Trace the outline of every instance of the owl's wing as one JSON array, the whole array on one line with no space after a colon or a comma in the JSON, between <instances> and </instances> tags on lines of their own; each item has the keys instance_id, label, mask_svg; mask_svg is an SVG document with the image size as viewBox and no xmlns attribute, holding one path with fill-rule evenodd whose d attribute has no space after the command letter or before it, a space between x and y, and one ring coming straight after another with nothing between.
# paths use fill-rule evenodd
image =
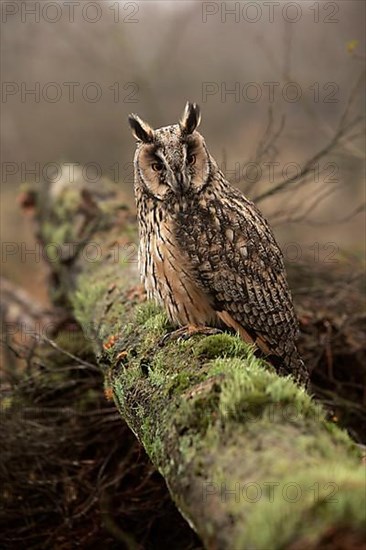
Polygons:
<instances>
[{"instance_id":1,"label":"owl's wing","mask_svg":"<svg viewBox=\"0 0 366 550\"><path fill-rule=\"evenodd\" d=\"M268 224L254 204L249 201L237 190L230 188L230 195L220 195L219 199L214 196L192 213L189 225L185 230L185 248L199 285L209 297L218 316L224 324L237 330L245 340L254 342L267 354L274 354L284 358L297 351L294 344L298 333L298 325L286 276L282 254ZM200 233L197 241L197 229Z\"/></svg>"}]
</instances>

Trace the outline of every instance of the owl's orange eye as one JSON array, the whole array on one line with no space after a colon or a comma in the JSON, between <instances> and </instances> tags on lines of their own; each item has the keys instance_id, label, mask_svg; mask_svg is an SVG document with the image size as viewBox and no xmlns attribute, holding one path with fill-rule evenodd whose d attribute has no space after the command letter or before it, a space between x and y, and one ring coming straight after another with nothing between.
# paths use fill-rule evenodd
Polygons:
<instances>
[{"instance_id":1,"label":"owl's orange eye","mask_svg":"<svg viewBox=\"0 0 366 550\"><path fill-rule=\"evenodd\" d=\"M192 154L189 154L187 157L187 163L190 165L194 165L196 161L196 155Z\"/></svg>"},{"instance_id":2,"label":"owl's orange eye","mask_svg":"<svg viewBox=\"0 0 366 550\"><path fill-rule=\"evenodd\" d=\"M163 167L164 166L162 162L156 162L151 165L153 170L153 171L158 172L162 171Z\"/></svg>"}]
</instances>

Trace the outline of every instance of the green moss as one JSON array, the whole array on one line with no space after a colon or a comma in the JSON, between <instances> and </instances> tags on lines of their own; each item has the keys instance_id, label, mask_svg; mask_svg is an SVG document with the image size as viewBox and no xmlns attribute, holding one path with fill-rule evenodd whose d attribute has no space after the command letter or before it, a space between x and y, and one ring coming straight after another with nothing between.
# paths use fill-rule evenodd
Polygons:
<instances>
[{"instance_id":1,"label":"green moss","mask_svg":"<svg viewBox=\"0 0 366 550\"><path fill-rule=\"evenodd\" d=\"M65 243L69 243L72 237L72 228L71 224L64 223L58 227L53 227L52 234L52 238L49 244L61 246L65 244ZM46 248L47 252L51 255L51 259L53 259L52 257L54 246L50 246L50 252L48 252L48 247ZM60 251L56 249L56 254L60 255Z\"/></svg>"},{"instance_id":2,"label":"green moss","mask_svg":"<svg viewBox=\"0 0 366 550\"><path fill-rule=\"evenodd\" d=\"M194 353L196 357L205 357L208 359L212 359L218 357L247 357L254 347L246 343L236 335L231 335L227 333L220 334L207 336L196 343L194 349Z\"/></svg>"},{"instance_id":3,"label":"green moss","mask_svg":"<svg viewBox=\"0 0 366 550\"><path fill-rule=\"evenodd\" d=\"M181 398L176 400L176 407L174 410L174 425L179 434L183 434L187 433L188 436L194 436L199 434L201 438L203 437L210 426L217 422L218 417L219 389L214 384L204 391L196 393L182 394L182 385L185 390L193 386L192 381L188 378L184 381L181 377L179 388L181 394Z\"/></svg>"},{"instance_id":4,"label":"green moss","mask_svg":"<svg viewBox=\"0 0 366 550\"><path fill-rule=\"evenodd\" d=\"M94 313L97 302L101 300L107 291L108 285L108 281L104 280L99 282L92 280L89 274L80 277L78 283L78 290L73 294L72 299L75 317L82 326L86 325L90 325L94 317L93 313Z\"/></svg>"},{"instance_id":5,"label":"green moss","mask_svg":"<svg viewBox=\"0 0 366 550\"><path fill-rule=\"evenodd\" d=\"M152 461L159 464L164 456L164 445L159 435L159 431L151 420L150 418L145 418L141 425L141 441L143 442L145 449Z\"/></svg>"},{"instance_id":6,"label":"green moss","mask_svg":"<svg viewBox=\"0 0 366 550\"><path fill-rule=\"evenodd\" d=\"M166 384L166 375L165 370L164 368L160 368L158 365L154 364L154 366L148 368L148 372L150 381L153 386L162 387Z\"/></svg>"},{"instance_id":7,"label":"green moss","mask_svg":"<svg viewBox=\"0 0 366 550\"><path fill-rule=\"evenodd\" d=\"M138 404L135 409L136 414L138 418L142 419L145 418L145 411L143 406L139 404Z\"/></svg>"},{"instance_id":8,"label":"green moss","mask_svg":"<svg viewBox=\"0 0 366 550\"><path fill-rule=\"evenodd\" d=\"M135 320L138 325L144 325L152 317L162 312L161 308L156 304L152 301L147 301L140 305L136 306L135 311Z\"/></svg>"},{"instance_id":9,"label":"green moss","mask_svg":"<svg viewBox=\"0 0 366 550\"><path fill-rule=\"evenodd\" d=\"M123 334L126 337L128 337L131 333L132 335L135 329L135 325L134 324L130 322L131 323L127 323L124 325Z\"/></svg>"},{"instance_id":10,"label":"green moss","mask_svg":"<svg viewBox=\"0 0 366 550\"><path fill-rule=\"evenodd\" d=\"M365 532L364 515L365 506L364 487L364 475L361 468L355 469L351 472L348 465L334 464L325 468L307 469L298 474L286 477L278 482L271 490L271 498L262 491L260 500L255 505L241 501L241 505L247 507L249 514L247 528L235 542L234 546L239 548L243 547L270 548L280 549L288 546L296 535L296 540L306 539L309 548L324 531L324 524L327 524L329 531L333 527L352 525L352 529Z\"/></svg>"},{"instance_id":11,"label":"green moss","mask_svg":"<svg viewBox=\"0 0 366 550\"><path fill-rule=\"evenodd\" d=\"M53 206L53 211L58 218L64 222L76 213L80 204L80 188L72 189L71 187L67 187L62 193L62 197L58 197Z\"/></svg>"},{"instance_id":12,"label":"green moss","mask_svg":"<svg viewBox=\"0 0 366 550\"><path fill-rule=\"evenodd\" d=\"M146 320L144 324L144 328L150 332L151 332L156 336L160 335L161 337L165 333L169 326L169 320L164 312L159 312Z\"/></svg>"},{"instance_id":13,"label":"green moss","mask_svg":"<svg viewBox=\"0 0 366 550\"><path fill-rule=\"evenodd\" d=\"M42 234L43 238L46 243L53 242L52 236L53 234L54 229L54 225L52 224L47 220L45 220L42 225Z\"/></svg>"},{"instance_id":14,"label":"green moss","mask_svg":"<svg viewBox=\"0 0 366 550\"><path fill-rule=\"evenodd\" d=\"M173 394L180 395L187 389L193 386L196 381L195 376L183 370L184 371L177 372L172 375L169 382L167 386L167 394Z\"/></svg>"},{"instance_id":15,"label":"green moss","mask_svg":"<svg viewBox=\"0 0 366 550\"><path fill-rule=\"evenodd\" d=\"M331 422L327 421L324 422L324 426L329 435L330 435L333 442L338 445L343 446L346 448L356 456L360 458L361 454L359 449L351 439L349 435L348 435L346 431L342 430L336 425Z\"/></svg>"},{"instance_id":16,"label":"green moss","mask_svg":"<svg viewBox=\"0 0 366 550\"><path fill-rule=\"evenodd\" d=\"M125 397L128 393L133 391L140 380L141 383L141 370L139 365L139 361L128 358L126 365L121 365L114 370L112 381L112 386L119 402L122 410L125 410L123 405ZM143 403L138 403L140 411Z\"/></svg>"},{"instance_id":17,"label":"green moss","mask_svg":"<svg viewBox=\"0 0 366 550\"><path fill-rule=\"evenodd\" d=\"M197 374L186 369L184 363L179 358L173 344L155 352L151 364L148 370L150 382L154 385L162 388L164 396L171 396L174 394L178 396L187 388L193 386L198 379ZM150 339L147 336L145 343Z\"/></svg>"},{"instance_id":18,"label":"green moss","mask_svg":"<svg viewBox=\"0 0 366 550\"><path fill-rule=\"evenodd\" d=\"M194 464L197 470L197 465L195 464L197 457L197 451L200 447L202 440L201 433L196 433L192 434L190 433L187 435L182 435L179 440L179 452L183 460L180 462L183 464Z\"/></svg>"},{"instance_id":19,"label":"green moss","mask_svg":"<svg viewBox=\"0 0 366 550\"><path fill-rule=\"evenodd\" d=\"M296 413L301 416L312 415L319 416L319 408L305 391L298 387L290 377L281 377L263 368L262 363L253 354L249 353L246 359L218 359L214 361L211 371L225 373L225 379L223 383L220 404L220 412L223 418L244 421L248 414L253 410L257 411L259 407L264 409L269 403L292 403Z\"/></svg>"}]
</instances>

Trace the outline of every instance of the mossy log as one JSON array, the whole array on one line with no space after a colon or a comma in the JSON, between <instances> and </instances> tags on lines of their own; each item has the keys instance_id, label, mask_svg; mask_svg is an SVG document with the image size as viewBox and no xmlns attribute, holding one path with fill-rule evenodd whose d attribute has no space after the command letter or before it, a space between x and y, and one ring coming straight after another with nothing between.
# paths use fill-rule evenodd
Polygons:
<instances>
[{"instance_id":1,"label":"mossy log","mask_svg":"<svg viewBox=\"0 0 366 550\"><path fill-rule=\"evenodd\" d=\"M365 533L365 476L359 451L348 435L327 419L321 407L289 377L279 377L269 365L255 357L251 348L234 335L224 333L210 336L195 336L185 341L161 340L171 328L164 312L155 305L146 301L137 276L136 232L133 216L125 205L124 196L112 185L105 182L92 189L81 183L50 186L37 196L35 204L39 238L47 254L52 273L52 295L55 302L71 308L86 336L92 340L97 360L105 375L106 390L113 396L118 409L165 479L172 496L182 514L198 533L207 549L321 548L324 541L353 537L358 545Z\"/></svg>"}]
</instances>

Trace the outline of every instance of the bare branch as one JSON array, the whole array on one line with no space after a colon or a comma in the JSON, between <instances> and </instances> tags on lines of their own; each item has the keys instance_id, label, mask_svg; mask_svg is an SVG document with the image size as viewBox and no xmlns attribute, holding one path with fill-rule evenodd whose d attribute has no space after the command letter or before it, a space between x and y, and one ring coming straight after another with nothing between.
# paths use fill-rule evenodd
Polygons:
<instances>
[{"instance_id":1,"label":"bare branch","mask_svg":"<svg viewBox=\"0 0 366 550\"><path fill-rule=\"evenodd\" d=\"M297 174L286 179L276 185L270 189L254 197L254 202L259 203L264 200L285 190L294 183L300 180L311 171L319 160L328 155L334 150L341 140L346 134L349 131L359 124L363 117L357 117L346 125L340 126L333 137L330 142L307 161L302 169L300 174Z\"/></svg>"}]
</instances>

